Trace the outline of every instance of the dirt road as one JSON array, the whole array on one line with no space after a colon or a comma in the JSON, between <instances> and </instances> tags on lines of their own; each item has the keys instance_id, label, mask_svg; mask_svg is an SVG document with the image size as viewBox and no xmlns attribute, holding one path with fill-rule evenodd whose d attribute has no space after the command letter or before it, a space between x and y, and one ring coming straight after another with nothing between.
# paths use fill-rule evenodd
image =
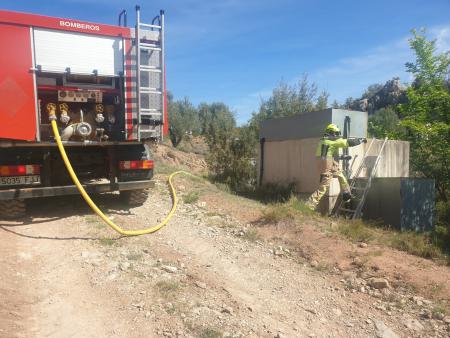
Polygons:
<instances>
[{"instance_id":1,"label":"dirt road","mask_svg":"<svg viewBox=\"0 0 450 338\"><path fill-rule=\"evenodd\" d=\"M191 204L183 203L168 226L154 235L131 238L120 238L93 216L78 196L32 201L27 219L12 222L0 221L0 298L0 337L287 337L447 337L449 332L448 317L435 318L436 303L383 285L370 286L373 281L365 280L352 271L334 271L299 256L294 248L260 240L248 228L244 218L221 214L211 199L203 199ZM119 223L129 228L141 228L161 220L169 208L170 203L163 177L159 177L154 191L144 206L125 210L115 194L98 197L99 204ZM253 215L258 213L258 205L237 197L226 197L228 203ZM186 193L191 182L181 179L177 184L182 193ZM216 196L216 201L226 200L222 193L206 187L210 196Z\"/></svg>"}]
</instances>

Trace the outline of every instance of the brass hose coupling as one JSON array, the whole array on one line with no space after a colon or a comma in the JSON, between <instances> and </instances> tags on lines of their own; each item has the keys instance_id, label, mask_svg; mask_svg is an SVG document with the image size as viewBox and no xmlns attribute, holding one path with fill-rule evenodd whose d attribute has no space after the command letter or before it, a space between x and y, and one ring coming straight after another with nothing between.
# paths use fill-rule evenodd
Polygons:
<instances>
[{"instance_id":1,"label":"brass hose coupling","mask_svg":"<svg viewBox=\"0 0 450 338\"><path fill-rule=\"evenodd\" d=\"M49 103L46 105L46 109L47 111L49 116L48 117L50 121L52 121L57 120L56 111L56 104L54 103Z\"/></svg>"},{"instance_id":2,"label":"brass hose coupling","mask_svg":"<svg viewBox=\"0 0 450 338\"><path fill-rule=\"evenodd\" d=\"M67 124L70 120L70 118L68 114L69 108L67 104L65 103L61 103L59 106L60 111L61 113L60 120L63 124Z\"/></svg>"},{"instance_id":3,"label":"brass hose coupling","mask_svg":"<svg viewBox=\"0 0 450 338\"><path fill-rule=\"evenodd\" d=\"M103 115L104 110L104 106L101 104L97 104L95 107L96 116L95 120L97 123L101 123L104 122L105 119Z\"/></svg>"}]
</instances>

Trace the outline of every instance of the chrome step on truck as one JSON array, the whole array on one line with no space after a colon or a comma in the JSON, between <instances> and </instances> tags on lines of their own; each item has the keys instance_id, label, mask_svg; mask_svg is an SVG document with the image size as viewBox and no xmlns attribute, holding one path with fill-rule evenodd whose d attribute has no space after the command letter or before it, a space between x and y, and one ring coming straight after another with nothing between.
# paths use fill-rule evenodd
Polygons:
<instances>
[{"instance_id":1,"label":"chrome step on truck","mask_svg":"<svg viewBox=\"0 0 450 338\"><path fill-rule=\"evenodd\" d=\"M0 11L0 44L5 47L0 54L0 168L0 218L20 217L25 211L25 200L32 198L79 194L69 176L56 146L54 137L49 122L55 119L65 148L76 173L88 192L95 193L118 191L126 204L135 205L144 203L151 187L154 167L149 144L160 142L168 132L166 101L164 51L164 11L160 12L150 23L140 22L140 8L136 6L136 27L126 27L126 11L121 11L118 26L101 24L8 11Z\"/></svg>"}]
</instances>

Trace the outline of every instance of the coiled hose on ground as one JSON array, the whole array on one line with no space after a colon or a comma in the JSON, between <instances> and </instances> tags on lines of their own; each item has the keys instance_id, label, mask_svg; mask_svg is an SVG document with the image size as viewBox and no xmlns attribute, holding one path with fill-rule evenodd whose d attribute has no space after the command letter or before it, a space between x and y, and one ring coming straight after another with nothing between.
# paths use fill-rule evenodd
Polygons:
<instances>
[{"instance_id":1,"label":"coiled hose on ground","mask_svg":"<svg viewBox=\"0 0 450 338\"><path fill-rule=\"evenodd\" d=\"M86 202L95 213L107 224L118 233L125 236L135 236L153 233L157 231L166 225L172 217L177 208L178 200L172 181L173 177L180 174L193 175L183 171L177 171L171 174L168 179L172 200L172 207L165 219L157 225L147 228L139 230L126 230L117 225L100 210L87 193L76 175L66 153L59 134L56 121L52 119L51 123L56 142L62 158L69 173L75 185Z\"/></svg>"}]
</instances>

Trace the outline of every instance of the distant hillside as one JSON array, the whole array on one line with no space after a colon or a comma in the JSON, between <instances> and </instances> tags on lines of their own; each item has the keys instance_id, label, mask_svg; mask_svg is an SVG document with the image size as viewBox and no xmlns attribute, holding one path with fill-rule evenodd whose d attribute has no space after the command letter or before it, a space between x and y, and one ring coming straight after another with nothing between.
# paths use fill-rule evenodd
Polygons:
<instances>
[{"instance_id":1,"label":"distant hillside","mask_svg":"<svg viewBox=\"0 0 450 338\"><path fill-rule=\"evenodd\" d=\"M341 107L347 109L366 111L370 114L374 114L378 110L382 108L393 107L401 103L405 103L407 99L406 94L406 87L401 84L399 78L394 78L387 81L384 85L380 84L376 84L369 86L361 98L355 99L349 97Z\"/></svg>"}]
</instances>

